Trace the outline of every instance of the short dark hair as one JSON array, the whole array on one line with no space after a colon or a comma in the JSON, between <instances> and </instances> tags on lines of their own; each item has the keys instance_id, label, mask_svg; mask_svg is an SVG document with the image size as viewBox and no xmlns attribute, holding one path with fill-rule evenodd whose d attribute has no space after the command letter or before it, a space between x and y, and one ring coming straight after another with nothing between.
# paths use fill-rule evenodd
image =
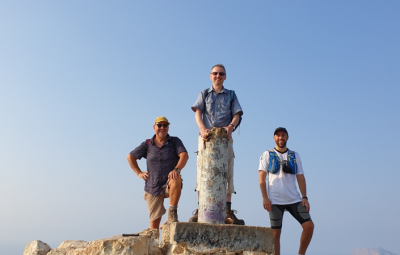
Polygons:
<instances>
[{"instance_id":1,"label":"short dark hair","mask_svg":"<svg viewBox=\"0 0 400 255\"><path fill-rule=\"evenodd\" d=\"M226 74L226 70L224 66L224 65L221 64L217 64L213 66L211 70L212 71L214 67L220 67L224 69L224 70Z\"/></svg>"}]
</instances>

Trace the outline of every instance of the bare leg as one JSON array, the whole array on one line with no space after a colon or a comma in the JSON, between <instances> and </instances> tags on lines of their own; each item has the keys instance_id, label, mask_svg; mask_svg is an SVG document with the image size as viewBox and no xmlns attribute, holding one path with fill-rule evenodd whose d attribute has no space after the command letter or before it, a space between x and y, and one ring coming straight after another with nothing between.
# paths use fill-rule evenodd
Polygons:
<instances>
[{"instance_id":1,"label":"bare leg","mask_svg":"<svg viewBox=\"0 0 400 255\"><path fill-rule=\"evenodd\" d=\"M226 198L226 202L231 202L231 200L232 194L227 194Z\"/></svg>"},{"instance_id":2,"label":"bare leg","mask_svg":"<svg viewBox=\"0 0 400 255\"><path fill-rule=\"evenodd\" d=\"M164 223L163 222L159 228L162 230L163 226L169 221L167 219Z\"/></svg>"},{"instance_id":3,"label":"bare leg","mask_svg":"<svg viewBox=\"0 0 400 255\"><path fill-rule=\"evenodd\" d=\"M173 206L177 206L181 195L182 183L181 177L179 176L178 178L174 179L170 179L168 184L169 186L170 194L169 192L170 205Z\"/></svg>"},{"instance_id":4,"label":"bare leg","mask_svg":"<svg viewBox=\"0 0 400 255\"><path fill-rule=\"evenodd\" d=\"M160 224L161 218L161 217L152 222L150 222L150 228L153 229L158 229Z\"/></svg>"},{"instance_id":5,"label":"bare leg","mask_svg":"<svg viewBox=\"0 0 400 255\"><path fill-rule=\"evenodd\" d=\"M272 229L273 238L274 238L275 255L280 255L280 243L281 229Z\"/></svg>"},{"instance_id":6,"label":"bare leg","mask_svg":"<svg viewBox=\"0 0 400 255\"><path fill-rule=\"evenodd\" d=\"M304 223L303 222L302 227L303 229L300 241L299 254L306 254L306 251L308 247L312 237L314 228L314 225L312 221L308 221Z\"/></svg>"}]
</instances>

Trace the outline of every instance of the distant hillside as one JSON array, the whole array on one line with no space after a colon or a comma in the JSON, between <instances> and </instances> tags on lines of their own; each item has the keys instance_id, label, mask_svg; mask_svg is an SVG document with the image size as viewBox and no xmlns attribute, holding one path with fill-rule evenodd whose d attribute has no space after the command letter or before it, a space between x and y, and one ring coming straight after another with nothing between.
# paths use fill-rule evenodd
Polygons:
<instances>
[{"instance_id":1,"label":"distant hillside","mask_svg":"<svg viewBox=\"0 0 400 255\"><path fill-rule=\"evenodd\" d=\"M370 249L364 248L356 248L353 253L352 255L397 255L393 253L383 249L379 247L377 248Z\"/></svg>"}]
</instances>

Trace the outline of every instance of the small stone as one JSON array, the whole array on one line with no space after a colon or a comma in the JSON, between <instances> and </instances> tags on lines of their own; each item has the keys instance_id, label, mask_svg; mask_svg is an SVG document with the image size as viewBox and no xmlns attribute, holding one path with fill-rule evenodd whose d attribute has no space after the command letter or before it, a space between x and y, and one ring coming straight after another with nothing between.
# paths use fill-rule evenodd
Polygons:
<instances>
[{"instance_id":1,"label":"small stone","mask_svg":"<svg viewBox=\"0 0 400 255\"><path fill-rule=\"evenodd\" d=\"M50 246L43 242L39 240L35 240L27 244L27 245L24 250L23 255L46 255L51 250Z\"/></svg>"}]
</instances>

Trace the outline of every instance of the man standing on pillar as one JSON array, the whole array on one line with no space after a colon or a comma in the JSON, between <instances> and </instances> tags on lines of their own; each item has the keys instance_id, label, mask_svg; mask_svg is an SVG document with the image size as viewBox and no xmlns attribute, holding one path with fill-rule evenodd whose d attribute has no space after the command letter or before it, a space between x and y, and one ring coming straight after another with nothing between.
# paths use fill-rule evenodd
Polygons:
<instances>
[{"instance_id":1,"label":"man standing on pillar","mask_svg":"<svg viewBox=\"0 0 400 255\"><path fill-rule=\"evenodd\" d=\"M147 203L150 215L150 228L136 234L127 234L132 235L150 236L158 239L161 217L165 214L166 210L163 204L165 198L169 197L170 203L168 214L168 222L178 222L177 208L179 199L181 194L182 184L181 171L187 163L188 155L186 150L181 140L177 137L170 136L168 133L170 123L166 117L157 117L154 123L153 127L155 134L152 139L148 139L130 153L127 157L129 164L132 169L145 183L145 191L144 198ZM143 157L146 158L147 168L146 172L141 171L138 165L137 160Z\"/></svg>"},{"instance_id":2,"label":"man standing on pillar","mask_svg":"<svg viewBox=\"0 0 400 255\"><path fill-rule=\"evenodd\" d=\"M313 234L314 226L309 213L310 209L310 205L308 201L306 190L306 183L300 157L298 153L290 150L285 146L289 138L287 130L282 127L278 127L274 132L273 138L276 144L275 148L264 152L261 156L259 167L259 182L263 200L263 208L269 212L271 227L274 239L275 251L275 255L280 255L280 240L283 216L285 209L300 223L303 229L300 241L300 245L298 254L301 255L305 254ZM296 186L296 180L300 191L299 193ZM268 176L268 183L265 182Z\"/></svg>"},{"instance_id":3,"label":"man standing on pillar","mask_svg":"<svg viewBox=\"0 0 400 255\"><path fill-rule=\"evenodd\" d=\"M244 221L236 217L234 213L235 211L231 209L231 201L232 193L235 193L233 179L234 171L233 173L234 159L233 144L232 133L238 125L243 114L243 112L236 95L234 91L226 89L223 84L226 79L226 68L221 64L217 64L211 68L210 78L212 82L212 87L206 89L201 92L193 106L191 108L195 113L195 119L200 131L198 142L197 169L197 178L196 191L200 190L201 167L202 161L203 139L207 137L208 131L215 127L226 129L228 141L228 169L227 180L226 217L225 222L228 224L244 225ZM194 212L194 216L190 218L189 222L197 222L198 218L198 209Z\"/></svg>"}]
</instances>

